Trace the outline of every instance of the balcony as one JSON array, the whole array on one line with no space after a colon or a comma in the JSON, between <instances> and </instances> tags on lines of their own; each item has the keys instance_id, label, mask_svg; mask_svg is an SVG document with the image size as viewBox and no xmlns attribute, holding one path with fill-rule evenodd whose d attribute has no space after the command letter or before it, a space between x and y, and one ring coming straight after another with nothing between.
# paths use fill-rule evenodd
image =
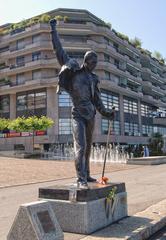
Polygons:
<instances>
[{"instance_id":1,"label":"balcony","mask_svg":"<svg viewBox=\"0 0 166 240\"><path fill-rule=\"evenodd\" d=\"M0 94L3 93L8 94L23 91L34 89L40 88L43 87L56 87L58 82L58 78L57 76L53 76L49 77L41 76L41 78L33 79L27 79L21 82L11 82L10 84L6 85L0 86Z\"/></svg>"},{"instance_id":2,"label":"balcony","mask_svg":"<svg viewBox=\"0 0 166 240\"><path fill-rule=\"evenodd\" d=\"M159 100L158 98L156 99L152 96L145 93L144 93L143 97L143 101L147 102L151 104L154 104L156 106L160 106L161 104L160 98ZM151 94L153 94L152 92Z\"/></svg>"},{"instance_id":3,"label":"balcony","mask_svg":"<svg viewBox=\"0 0 166 240\"><path fill-rule=\"evenodd\" d=\"M166 126L166 117L155 117L157 118L153 118L153 124L156 125L161 125Z\"/></svg>"},{"instance_id":4,"label":"balcony","mask_svg":"<svg viewBox=\"0 0 166 240\"><path fill-rule=\"evenodd\" d=\"M107 51L107 55L108 54L115 56L119 58L124 59L123 55L119 54L116 50L112 45L109 45L103 42L99 42L92 40L87 40L87 43L90 49L92 49L92 47L95 51L100 52Z\"/></svg>"},{"instance_id":5,"label":"balcony","mask_svg":"<svg viewBox=\"0 0 166 240\"><path fill-rule=\"evenodd\" d=\"M151 70L147 67L142 67L142 71L146 73L151 74Z\"/></svg>"},{"instance_id":6,"label":"balcony","mask_svg":"<svg viewBox=\"0 0 166 240\"><path fill-rule=\"evenodd\" d=\"M20 38L25 38L32 35L32 34L36 34L42 32L48 32L48 33L50 32L50 28L48 24L43 23L39 23L37 24L36 24L26 28L22 31L18 31L13 34L9 34L11 33L5 35L1 37L1 41L2 43L5 42L10 42L18 40Z\"/></svg>"},{"instance_id":7,"label":"balcony","mask_svg":"<svg viewBox=\"0 0 166 240\"><path fill-rule=\"evenodd\" d=\"M152 87L152 83L148 81L142 81L142 84L144 88L146 88L151 89Z\"/></svg>"},{"instance_id":8,"label":"balcony","mask_svg":"<svg viewBox=\"0 0 166 240\"><path fill-rule=\"evenodd\" d=\"M158 87L152 86L152 92L154 96L158 96L162 97L166 94L165 93L164 91L160 91L162 90Z\"/></svg>"},{"instance_id":9,"label":"balcony","mask_svg":"<svg viewBox=\"0 0 166 240\"><path fill-rule=\"evenodd\" d=\"M51 68L55 68L56 65L58 65L57 59L55 58L42 58L32 61L23 62L18 64L11 64L10 66L6 66L5 68L0 70L0 74L3 76L4 75L8 75L8 76L19 73L32 70L39 68L45 68L49 67Z\"/></svg>"},{"instance_id":10,"label":"balcony","mask_svg":"<svg viewBox=\"0 0 166 240\"><path fill-rule=\"evenodd\" d=\"M22 48L18 49L16 45L15 47L10 49L10 56L11 54L12 52L12 58L14 58L20 55L24 55L30 53L34 52L32 51L48 50L52 50L52 45L51 41L47 41L41 40L43 41L33 42L35 43L30 43L26 45Z\"/></svg>"}]
</instances>

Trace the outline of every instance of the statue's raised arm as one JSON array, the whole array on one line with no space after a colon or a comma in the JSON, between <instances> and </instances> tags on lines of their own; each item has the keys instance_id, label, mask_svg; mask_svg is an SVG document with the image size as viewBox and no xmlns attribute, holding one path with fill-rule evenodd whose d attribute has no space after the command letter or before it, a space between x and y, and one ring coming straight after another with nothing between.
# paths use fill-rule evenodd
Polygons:
<instances>
[{"instance_id":1,"label":"statue's raised arm","mask_svg":"<svg viewBox=\"0 0 166 240\"><path fill-rule=\"evenodd\" d=\"M57 20L53 19L51 21L50 19L51 32L53 47L56 53L56 54L58 61L61 66L65 64L66 64L66 63L69 59L69 57L63 48L59 38L59 36L56 29L56 21Z\"/></svg>"}]
</instances>

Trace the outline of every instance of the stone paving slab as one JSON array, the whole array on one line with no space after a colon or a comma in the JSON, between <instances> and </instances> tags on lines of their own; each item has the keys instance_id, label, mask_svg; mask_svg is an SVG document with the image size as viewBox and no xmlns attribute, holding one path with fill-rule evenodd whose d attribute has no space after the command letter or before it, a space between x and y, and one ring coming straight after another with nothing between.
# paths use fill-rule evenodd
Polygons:
<instances>
[{"instance_id":1,"label":"stone paving slab","mask_svg":"<svg viewBox=\"0 0 166 240\"><path fill-rule=\"evenodd\" d=\"M63 179L76 177L75 167L74 165L74 161L69 160L64 161L50 160L20 159L14 158L0 157L0 188L8 186L13 186L40 182L51 181L59 179ZM141 166L136 166L121 164L107 164L105 173L112 172L140 167ZM91 174L100 174L102 171L102 164L98 163L91 163Z\"/></svg>"},{"instance_id":2,"label":"stone paving slab","mask_svg":"<svg viewBox=\"0 0 166 240\"><path fill-rule=\"evenodd\" d=\"M105 240L103 239L112 240L144 240L151 236L153 234L158 231L165 226L166 226L166 200L164 200L154 205L153 205L145 210L125 219L121 220L115 224L114 224L91 235L84 238L81 239L83 240Z\"/></svg>"}]
</instances>

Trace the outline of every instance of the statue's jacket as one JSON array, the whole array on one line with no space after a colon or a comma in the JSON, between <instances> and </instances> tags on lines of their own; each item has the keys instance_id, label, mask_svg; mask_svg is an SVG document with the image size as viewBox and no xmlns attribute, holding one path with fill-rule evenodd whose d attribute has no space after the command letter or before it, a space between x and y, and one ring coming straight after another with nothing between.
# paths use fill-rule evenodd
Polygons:
<instances>
[{"instance_id":1,"label":"statue's jacket","mask_svg":"<svg viewBox=\"0 0 166 240\"><path fill-rule=\"evenodd\" d=\"M58 34L56 30L52 31L51 32L53 45L58 61L61 66L61 71L60 69L57 91L59 93L64 90L69 93L73 103L72 114L74 118L82 117L88 120L93 118L96 113L96 108L104 117L110 117L110 110L106 109L101 100L100 91L98 87L99 81L98 76L91 72L87 71L83 65L80 67L78 63L75 59L70 58L64 50L61 45Z\"/></svg>"}]
</instances>

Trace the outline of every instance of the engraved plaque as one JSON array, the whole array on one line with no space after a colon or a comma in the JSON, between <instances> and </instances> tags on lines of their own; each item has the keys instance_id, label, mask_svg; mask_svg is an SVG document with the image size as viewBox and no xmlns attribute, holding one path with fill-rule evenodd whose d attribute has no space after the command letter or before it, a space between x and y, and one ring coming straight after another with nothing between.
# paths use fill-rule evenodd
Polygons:
<instances>
[{"instance_id":1,"label":"engraved plaque","mask_svg":"<svg viewBox=\"0 0 166 240\"><path fill-rule=\"evenodd\" d=\"M48 211L46 210L47 211L38 212L37 215L40 222L42 226L44 233L49 233L55 231L55 227L50 216Z\"/></svg>"}]
</instances>

